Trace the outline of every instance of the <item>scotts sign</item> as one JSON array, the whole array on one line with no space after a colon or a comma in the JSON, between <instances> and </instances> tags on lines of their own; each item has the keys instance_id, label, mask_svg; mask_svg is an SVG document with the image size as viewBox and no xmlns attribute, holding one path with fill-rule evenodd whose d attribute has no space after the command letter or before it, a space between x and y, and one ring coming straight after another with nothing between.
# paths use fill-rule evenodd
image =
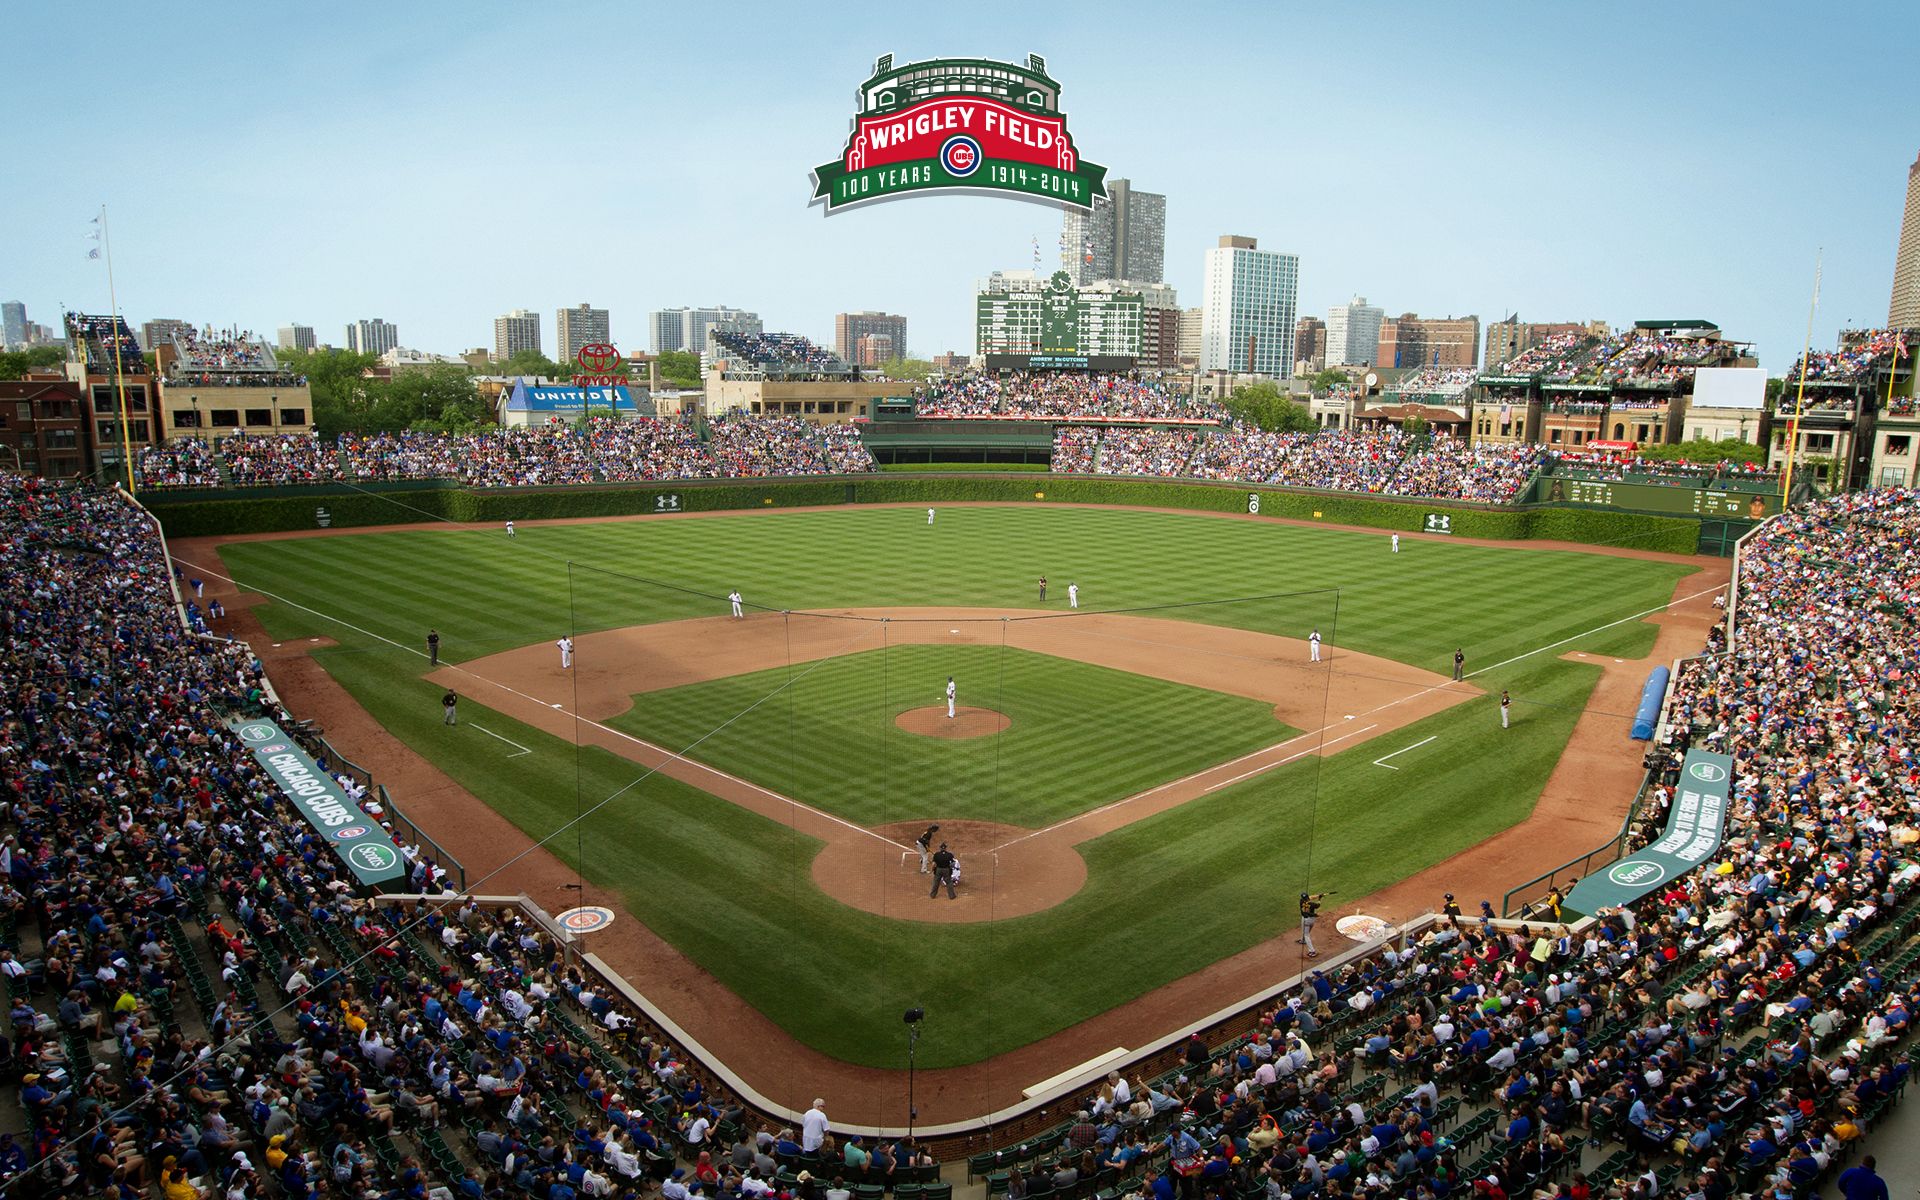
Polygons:
<instances>
[{"instance_id":1,"label":"scotts sign","mask_svg":"<svg viewBox=\"0 0 1920 1200\"><path fill-rule=\"evenodd\" d=\"M1044 59L1030 54L1025 65L984 59L936 59L896 66L889 54L877 60L873 76L859 89L859 108L841 158L814 170L812 202L825 204L826 213L921 192L1005 192L1083 212L1105 196L1105 167L1081 159L1059 108L1059 84L1047 75Z\"/></svg>"},{"instance_id":2,"label":"scotts sign","mask_svg":"<svg viewBox=\"0 0 1920 1200\"><path fill-rule=\"evenodd\" d=\"M575 360L580 372L572 376L572 383L578 387L606 387L627 382L624 373L616 374L614 370L620 363L620 356L616 347L608 343L589 343L582 346L576 355Z\"/></svg>"},{"instance_id":3,"label":"scotts sign","mask_svg":"<svg viewBox=\"0 0 1920 1200\"><path fill-rule=\"evenodd\" d=\"M1728 755L1690 749L1685 756L1662 836L1618 862L1579 881L1567 896L1565 907L1587 915L1630 904L1663 885L1707 863L1720 848L1730 799L1732 760Z\"/></svg>"},{"instance_id":4,"label":"scotts sign","mask_svg":"<svg viewBox=\"0 0 1920 1200\"><path fill-rule=\"evenodd\" d=\"M407 877L410 868L392 838L345 793L341 786L270 719L233 719L228 724L300 815L331 847L363 886L372 887Z\"/></svg>"}]
</instances>

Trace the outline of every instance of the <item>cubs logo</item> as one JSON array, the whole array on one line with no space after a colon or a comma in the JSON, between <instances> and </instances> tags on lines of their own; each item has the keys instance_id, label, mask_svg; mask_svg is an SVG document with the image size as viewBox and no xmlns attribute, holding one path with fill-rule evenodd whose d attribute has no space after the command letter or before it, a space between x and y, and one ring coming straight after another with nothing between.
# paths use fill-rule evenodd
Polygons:
<instances>
[{"instance_id":1,"label":"cubs logo","mask_svg":"<svg viewBox=\"0 0 1920 1200\"><path fill-rule=\"evenodd\" d=\"M337 840L346 841L366 836L370 832L367 827L359 825L351 825L332 832L332 837Z\"/></svg>"},{"instance_id":2,"label":"cubs logo","mask_svg":"<svg viewBox=\"0 0 1920 1200\"><path fill-rule=\"evenodd\" d=\"M982 158L979 143L965 135L956 135L946 141L941 150L941 161L948 173L958 178L965 178L978 169Z\"/></svg>"}]
</instances>

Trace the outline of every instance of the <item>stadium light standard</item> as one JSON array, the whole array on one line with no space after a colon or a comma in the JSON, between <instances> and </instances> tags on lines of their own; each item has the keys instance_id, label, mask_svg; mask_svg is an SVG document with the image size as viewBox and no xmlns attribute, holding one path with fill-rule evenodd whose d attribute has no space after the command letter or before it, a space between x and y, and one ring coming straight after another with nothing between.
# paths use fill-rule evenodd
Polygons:
<instances>
[{"instance_id":1,"label":"stadium light standard","mask_svg":"<svg viewBox=\"0 0 1920 1200\"><path fill-rule=\"evenodd\" d=\"M919 1006L915 1006L905 1011L902 1017L908 1028L909 1084L909 1107L908 1140L911 1146L917 1114L914 1089L915 1081L915 1060L917 1043L920 1032L920 1025L925 1016L925 1009Z\"/></svg>"}]
</instances>

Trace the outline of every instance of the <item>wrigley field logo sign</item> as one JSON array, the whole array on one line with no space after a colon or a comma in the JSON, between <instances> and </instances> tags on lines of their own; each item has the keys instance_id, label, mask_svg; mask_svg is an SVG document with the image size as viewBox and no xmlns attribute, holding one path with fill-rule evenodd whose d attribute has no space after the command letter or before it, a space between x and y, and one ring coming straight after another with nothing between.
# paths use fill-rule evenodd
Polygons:
<instances>
[{"instance_id":1,"label":"wrigley field logo sign","mask_svg":"<svg viewBox=\"0 0 1920 1200\"><path fill-rule=\"evenodd\" d=\"M1084 211L1106 196L1104 167L1080 158L1059 108L1059 84L1047 74L1043 58L1030 54L1025 65L984 59L935 59L895 67L891 55L879 57L872 76L859 90L860 107L841 158L814 169L812 203L824 203L826 213L922 192L1000 193Z\"/></svg>"}]
</instances>

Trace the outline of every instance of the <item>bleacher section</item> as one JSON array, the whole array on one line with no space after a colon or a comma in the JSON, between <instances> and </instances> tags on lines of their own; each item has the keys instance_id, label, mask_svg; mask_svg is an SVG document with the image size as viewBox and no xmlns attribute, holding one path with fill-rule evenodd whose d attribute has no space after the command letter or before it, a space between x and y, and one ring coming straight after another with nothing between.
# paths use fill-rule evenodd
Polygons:
<instances>
[{"instance_id":1,"label":"bleacher section","mask_svg":"<svg viewBox=\"0 0 1920 1200\"><path fill-rule=\"evenodd\" d=\"M116 369L116 346L118 353L118 369L127 374L143 370L143 357L137 340L124 319L101 315L91 315L69 312L63 318L70 346L79 347L87 370L90 374L113 374Z\"/></svg>"},{"instance_id":2,"label":"bleacher section","mask_svg":"<svg viewBox=\"0 0 1920 1200\"><path fill-rule=\"evenodd\" d=\"M854 1200L951 1200L952 1192L905 1137L875 1137L883 1162L854 1167L835 1136L804 1150L784 1115L757 1114L522 908L457 897L381 906L366 897L225 726L228 713L267 713L296 732L245 646L195 636L206 614L176 590L155 526L123 496L0 479L0 575L11 633L37 648L4 660L0 714L15 735L0 763L9 797L0 962L12 1023L0 1062L18 1092L0 1162L9 1195L201 1195L501 1200L704 1195L820 1200L833 1181ZM1714 859L1624 911L1581 922L1547 904L1527 923L1439 915L1300 979L1240 1029L1121 1067L1068 1100L1058 1123L968 1159L990 1198L1097 1200L1180 1192L1229 1198L1757 1195L1811 1200L1858 1156L1909 1084L1920 995L1920 781L1914 712L1920 663L1920 494L1887 488L1823 500L1779 518L1747 542L1730 606L1736 623L1679 672L1671 709L1678 736L1653 762L1655 807L1675 802L1678 755L1693 746L1729 753L1736 765L1727 838ZM443 883L429 854L409 846L410 887L435 894Z\"/></svg>"}]
</instances>

